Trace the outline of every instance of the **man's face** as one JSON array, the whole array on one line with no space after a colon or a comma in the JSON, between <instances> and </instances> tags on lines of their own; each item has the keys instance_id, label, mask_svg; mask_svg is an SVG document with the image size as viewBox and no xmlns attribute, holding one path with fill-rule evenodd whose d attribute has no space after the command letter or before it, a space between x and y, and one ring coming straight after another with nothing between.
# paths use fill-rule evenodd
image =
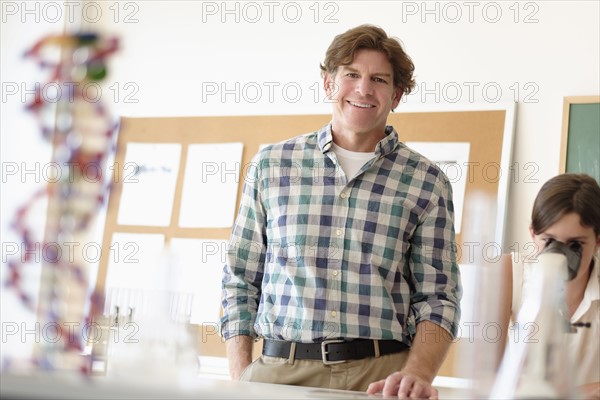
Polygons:
<instances>
[{"instance_id":1,"label":"man's face","mask_svg":"<svg viewBox=\"0 0 600 400\"><path fill-rule=\"evenodd\" d=\"M349 65L344 65L339 67L335 75L326 74L324 78L324 84L328 99L332 100L333 111L332 128L335 133L341 135L374 135L382 139L388 114L398 105L402 93L401 89L394 86L392 67L385 54L376 50L360 49L355 52L353 62Z\"/></svg>"}]
</instances>

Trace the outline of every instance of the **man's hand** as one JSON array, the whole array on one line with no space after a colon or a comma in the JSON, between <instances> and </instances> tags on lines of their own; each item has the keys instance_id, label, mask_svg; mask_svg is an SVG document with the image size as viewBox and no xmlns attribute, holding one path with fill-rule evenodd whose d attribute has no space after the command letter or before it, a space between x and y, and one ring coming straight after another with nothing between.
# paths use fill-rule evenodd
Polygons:
<instances>
[{"instance_id":1,"label":"man's hand","mask_svg":"<svg viewBox=\"0 0 600 400\"><path fill-rule=\"evenodd\" d=\"M579 387L579 389L583 399L590 400L600 400L600 382L596 382L594 383L590 383Z\"/></svg>"},{"instance_id":2,"label":"man's hand","mask_svg":"<svg viewBox=\"0 0 600 400\"><path fill-rule=\"evenodd\" d=\"M248 336L235 336L226 341L226 346L229 363L229 369L232 380L239 380L240 377L245 368L251 364L252 360L252 355L253 339Z\"/></svg>"},{"instance_id":3,"label":"man's hand","mask_svg":"<svg viewBox=\"0 0 600 400\"><path fill-rule=\"evenodd\" d=\"M371 383L367 390L368 395L381 392L384 396L392 396L402 398L423 398L438 399L438 391L430 386L446 355L451 343L451 338L448 332L438 325L428 321L423 321L417 325L417 331L412 343L411 349L405 366L398 372L393 373L383 380Z\"/></svg>"},{"instance_id":4,"label":"man's hand","mask_svg":"<svg viewBox=\"0 0 600 400\"><path fill-rule=\"evenodd\" d=\"M371 383L368 387L367 392L369 394L381 393L385 397L411 398L424 399L438 399L438 391L432 387L430 383L416 375L414 375L402 372L397 372L388 376L386 379Z\"/></svg>"}]
</instances>

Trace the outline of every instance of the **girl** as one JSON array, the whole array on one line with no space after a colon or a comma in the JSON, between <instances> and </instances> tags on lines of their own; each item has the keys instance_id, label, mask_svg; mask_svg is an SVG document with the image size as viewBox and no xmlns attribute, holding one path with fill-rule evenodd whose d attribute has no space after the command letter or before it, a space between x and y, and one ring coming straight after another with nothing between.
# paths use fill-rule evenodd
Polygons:
<instances>
[{"instance_id":1,"label":"girl","mask_svg":"<svg viewBox=\"0 0 600 400\"><path fill-rule=\"evenodd\" d=\"M566 318L577 327L575 333L566 333L564 338L568 353L574 355L576 370L572 372L580 391L586 398L600 399L600 268L598 256L600 245L600 185L589 175L565 173L552 178L543 185L534 202L530 231L531 237L540 252L550 240L560 241L570 246L579 245L582 249L579 269L575 277L565 283ZM520 293L527 294L529 270L527 265L522 266L514 265L513 270L513 307L521 305Z\"/></svg>"}]
</instances>

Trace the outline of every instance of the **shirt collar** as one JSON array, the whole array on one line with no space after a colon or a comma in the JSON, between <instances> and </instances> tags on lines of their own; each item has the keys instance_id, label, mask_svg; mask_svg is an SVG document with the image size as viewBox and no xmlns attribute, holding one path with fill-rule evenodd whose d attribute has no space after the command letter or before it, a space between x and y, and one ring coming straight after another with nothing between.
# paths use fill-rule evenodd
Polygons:
<instances>
[{"instance_id":1,"label":"shirt collar","mask_svg":"<svg viewBox=\"0 0 600 400\"><path fill-rule=\"evenodd\" d=\"M591 306L594 301L600 300L600 262L598 258L594 256L593 261L592 270L585 290L583 299L577 308L571 319L571 322L575 322L579 320Z\"/></svg>"},{"instance_id":2,"label":"shirt collar","mask_svg":"<svg viewBox=\"0 0 600 400\"><path fill-rule=\"evenodd\" d=\"M385 126L385 132L386 136L378 143L375 149L375 154L378 158L384 156L392 152L399 144L399 137L393 126ZM331 126L331 122L329 124L320 129L317 133L319 147L324 154L331 149L333 141Z\"/></svg>"}]
</instances>

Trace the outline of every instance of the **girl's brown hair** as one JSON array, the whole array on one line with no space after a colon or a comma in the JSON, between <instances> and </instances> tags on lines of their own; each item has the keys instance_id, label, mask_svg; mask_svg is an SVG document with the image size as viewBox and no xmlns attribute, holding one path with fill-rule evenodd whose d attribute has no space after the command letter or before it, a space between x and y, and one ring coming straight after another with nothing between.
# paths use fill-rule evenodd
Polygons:
<instances>
[{"instance_id":1,"label":"girl's brown hair","mask_svg":"<svg viewBox=\"0 0 600 400\"><path fill-rule=\"evenodd\" d=\"M533 206L531 227L536 235L545 231L559 219L566 214L573 213L579 214L582 226L593 227L596 235L600 235L600 187L594 178L585 174L564 173L548 180L542 187L537 195Z\"/></svg>"}]
</instances>

